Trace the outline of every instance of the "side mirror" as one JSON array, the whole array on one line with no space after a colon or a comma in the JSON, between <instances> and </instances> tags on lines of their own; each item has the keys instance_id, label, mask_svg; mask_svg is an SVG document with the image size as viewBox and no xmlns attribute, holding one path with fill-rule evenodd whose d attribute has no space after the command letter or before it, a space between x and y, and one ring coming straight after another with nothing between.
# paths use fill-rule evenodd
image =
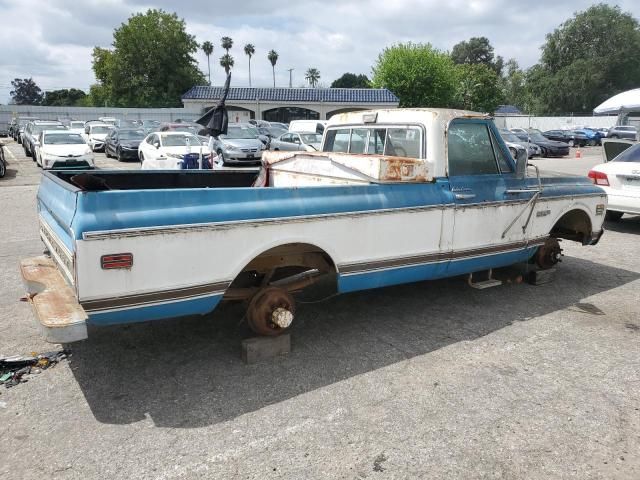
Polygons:
<instances>
[{"instance_id":1,"label":"side mirror","mask_svg":"<svg viewBox=\"0 0 640 480\"><path fill-rule=\"evenodd\" d=\"M526 172L528 159L528 154L527 150L523 148L518 148L516 156L516 177L523 180L526 176Z\"/></svg>"},{"instance_id":2,"label":"side mirror","mask_svg":"<svg viewBox=\"0 0 640 480\"><path fill-rule=\"evenodd\" d=\"M158 142L156 142L153 144L156 149L159 149L160 147L160 143Z\"/></svg>"}]
</instances>

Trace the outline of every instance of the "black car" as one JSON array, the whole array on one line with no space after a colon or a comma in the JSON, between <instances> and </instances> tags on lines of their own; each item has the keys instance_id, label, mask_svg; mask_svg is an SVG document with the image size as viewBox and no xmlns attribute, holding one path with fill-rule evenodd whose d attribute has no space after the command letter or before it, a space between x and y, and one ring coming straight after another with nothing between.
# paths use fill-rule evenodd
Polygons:
<instances>
[{"instance_id":1,"label":"black car","mask_svg":"<svg viewBox=\"0 0 640 480\"><path fill-rule=\"evenodd\" d=\"M539 130L531 129L526 133L515 133L523 141L537 144L541 148L541 157L561 157L569 154L569 147L567 143L550 140L544 136L542 134Z\"/></svg>"},{"instance_id":2,"label":"black car","mask_svg":"<svg viewBox=\"0 0 640 480\"><path fill-rule=\"evenodd\" d=\"M110 132L105 139L105 154L107 158L114 157L119 161L130 160L139 160L138 153L139 144L144 140L146 133L143 128L137 128L135 129L115 129Z\"/></svg>"},{"instance_id":3,"label":"black car","mask_svg":"<svg viewBox=\"0 0 640 480\"><path fill-rule=\"evenodd\" d=\"M1 142L0 145L0 178L4 177L6 173L6 162L4 154L4 146Z\"/></svg>"},{"instance_id":4,"label":"black car","mask_svg":"<svg viewBox=\"0 0 640 480\"><path fill-rule=\"evenodd\" d=\"M567 144L571 147L575 146L582 147L587 144L589 139L587 137L583 132L567 130L552 130L541 133L543 136L550 140L556 141L563 142Z\"/></svg>"}]
</instances>

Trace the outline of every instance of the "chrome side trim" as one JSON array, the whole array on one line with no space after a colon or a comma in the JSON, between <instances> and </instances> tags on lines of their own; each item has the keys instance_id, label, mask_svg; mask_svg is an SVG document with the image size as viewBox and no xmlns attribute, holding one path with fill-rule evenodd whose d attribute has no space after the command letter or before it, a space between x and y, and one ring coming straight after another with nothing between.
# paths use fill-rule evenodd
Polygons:
<instances>
[{"instance_id":1,"label":"chrome side trim","mask_svg":"<svg viewBox=\"0 0 640 480\"><path fill-rule=\"evenodd\" d=\"M232 281L223 281L214 283L184 287L161 291L156 291L115 297L101 298L81 301L80 303L86 312L96 312L109 310L124 309L142 306L148 306L181 300L187 300L193 298L223 294Z\"/></svg>"},{"instance_id":2,"label":"chrome side trim","mask_svg":"<svg viewBox=\"0 0 640 480\"><path fill-rule=\"evenodd\" d=\"M453 261L477 257L489 256L541 245L545 242L548 236L544 236L526 241L506 243L501 245L495 245L459 251L453 251L404 257L399 257L387 259L337 265L338 273L345 276L359 274L375 271L392 269L436 263L441 263L447 261Z\"/></svg>"},{"instance_id":3,"label":"chrome side trim","mask_svg":"<svg viewBox=\"0 0 640 480\"><path fill-rule=\"evenodd\" d=\"M299 223L330 218L351 218L363 216L384 215L399 213L418 213L435 210L443 210L447 208L454 208L454 203L414 207L404 207L362 211L358 212L345 212L287 217L282 217L253 220L241 220L194 224L186 224L171 226L150 227L87 232L83 232L83 240L87 241L145 236L150 235L162 235L195 231L225 230L241 226L251 227L268 224L286 224Z\"/></svg>"}]
</instances>

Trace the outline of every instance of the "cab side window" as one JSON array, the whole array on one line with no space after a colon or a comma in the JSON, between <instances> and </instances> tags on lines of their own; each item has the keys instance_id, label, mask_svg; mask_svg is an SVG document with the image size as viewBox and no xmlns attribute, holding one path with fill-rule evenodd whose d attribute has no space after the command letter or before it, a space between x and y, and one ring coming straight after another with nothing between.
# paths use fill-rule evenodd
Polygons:
<instances>
[{"instance_id":1,"label":"cab side window","mask_svg":"<svg viewBox=\"0 0 640 480\"><path fill-rule=\"evenodd\" d=\"M448 168L450 176L498 174L498 168L489 130L486 124L482 122L473 122L455 121L450 124L448 135Z\"/></svg>"},{"instance_id":2,"label":"cab side window","mask_svg":"<svg viewBox=\"0 0 640 480\"><path fill-rule=\"evenodd\" d=\"M331 130L327 132L327 137L326 139L324 151L333 152L337 152L346 153L348 152L350 136L350 129L345 129Z\"/></svg>"},{"instance_id":3,"label":"cab side window","mask_svg":"<svg viewBox=\"0 0 640 480\"><path fill-rule=\"evenodd\" d=\"M513 162L510 159L505 153L500 144L493 133L494 132L490 132L491 140L495 155L497 159L499 168L501 173L512 173L514 170Z\"/></svg>"}]
</instances>

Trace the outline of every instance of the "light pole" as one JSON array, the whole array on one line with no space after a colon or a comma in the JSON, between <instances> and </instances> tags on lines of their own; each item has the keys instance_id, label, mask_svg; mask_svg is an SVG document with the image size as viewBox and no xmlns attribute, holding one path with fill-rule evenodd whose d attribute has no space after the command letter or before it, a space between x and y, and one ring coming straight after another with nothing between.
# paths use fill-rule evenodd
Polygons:
<instances>
[{"instance_id":1,"label":"light pole","mask_svg":"<svg viewBox=\"0 0 640 480\"><path fill-rule=\"evenodd\" d=\"M290 68L289 70L288 68L289 74L289 88L292 88L292 72L294 69L295 68Z\"/></svg>"}]
</instances>

